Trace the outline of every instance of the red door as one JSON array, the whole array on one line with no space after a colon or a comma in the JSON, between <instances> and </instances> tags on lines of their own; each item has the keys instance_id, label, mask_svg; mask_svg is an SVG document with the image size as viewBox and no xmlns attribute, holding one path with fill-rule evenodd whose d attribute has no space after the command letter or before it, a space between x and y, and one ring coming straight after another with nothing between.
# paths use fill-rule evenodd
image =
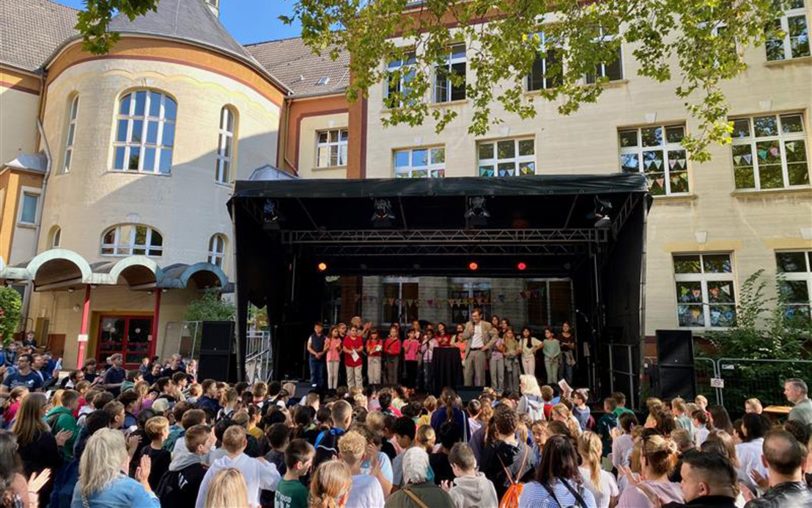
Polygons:
<instances>
[{"instance_id":1,"label":"red door","mask_svg":"<svg viewBox=\"0 0 812 508\"><path fill-rule=\"evenodd\" d=\"M101 365L105 364L107 358L113 354L118 353L123 354L125 367L133 367L139 365L143 357L151 355L151 335L153 317L149 316L101 316L99 335L97 350L97 359Z\"/></svg>"}]
</instances>

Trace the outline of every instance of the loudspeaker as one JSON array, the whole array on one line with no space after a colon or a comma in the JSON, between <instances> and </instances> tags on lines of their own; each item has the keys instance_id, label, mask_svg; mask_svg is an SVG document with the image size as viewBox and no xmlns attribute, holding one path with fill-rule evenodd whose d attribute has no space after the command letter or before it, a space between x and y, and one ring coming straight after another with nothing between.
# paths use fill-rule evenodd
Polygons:
<instances>
[{"instance_id":1,"label":"loudspeaker","mask_svg":"<svg viewBox=\"0 0 812 508\"><path fill-rule=\"evenodd\" d=\"M657 330L656 334L658 357L659 391L660 397L665 399L677 397L681 397L687 400L693 400L696 396L696 380L694 366L694 359L692 335L691 330Z\"/></svg>"},{"instance_id":2,"label":"loudspeaker","mask_svg":"<svg viewBox=\"0 0 812 508\"><path fill-rule=\"evenodd\" d=\"M233 350L234 340L234 323L229 321L204 321L202 327L198 368L198 379L211 379L233 383L237 381L237 372L236 355Z\"/></svg>"},{"instance_id":3,"label":"loudspeaker","mask_svg":"<svg viewBox=\"0 0 812 508\"><path fill-rule=\"evenodd\" d=\"M482 388L474 387L461 387L456 390L458 395L462 399L463 404L467 404L470 401L479 397L482 393Z\"/></svg>"},{"instance_id":4,"label":"loudspeaker","mask_svg":"<svg viewBox=\"0 0 812 508\"><path fill-rule=\"evenodd\" d=\"M692 334L691 330L656 330L656 336L657 352L659 365L676 366L694 366L694 358Z\"/></svg>"}]
</instances>

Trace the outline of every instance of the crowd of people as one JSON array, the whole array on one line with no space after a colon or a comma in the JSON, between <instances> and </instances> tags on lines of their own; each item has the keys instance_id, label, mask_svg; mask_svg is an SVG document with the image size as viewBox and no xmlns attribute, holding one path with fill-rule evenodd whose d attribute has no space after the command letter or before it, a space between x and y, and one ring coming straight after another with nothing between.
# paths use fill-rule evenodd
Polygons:
<instances>
[{"instance_id":1,"label":"crowd of people","mask_svg":"<svg viewBox=\"0 0 812 508\"><path fill-rule=\"evenodd\" d=\"M121 355L112 355L102 366L91 360L79 370L59 374L59 361L37 352L36 344L14 343L4 352L3 409L0 436L0 489L2 506L94 508L124 507L219 508L514 508L799 507L812 507L812 406L804 380L787 379L783 389L793 407L785 422L771 422L756 399L747 400L740 419L733 421L725 407L712 405L701 395L694 400L649 398L638 413L626 407L624 394L616 392L591 408L585 390L571 390L566 382L541 384L532 369L522 367L515 386L484 386L478 395L464 402L451 386L434 395L419 389L422 364L403 366L415 382L403 383L398 364L372 361L380 339L371 328L352 323L341 345L347 382L322 390L319 386L296 398L297 384L281 381L231 384L212 379L197 379L193 364L176 355L164 361L147 357L138 369L124 370ZM486 320L475 319L460 332L466 361L486 344L509 341L509 326L500 333ZM312 357L331 349L320 342L318 326L306 344ZM400 349L410 337L423 344L427 330L407 332ZM477 349L469 341L484 333L483 345ZM445 341L444 327L429 340ZM366 350L365 375L356 361L362 358ZM374 382L389 369L395 377Z\"/></svg>"}]
</instances>

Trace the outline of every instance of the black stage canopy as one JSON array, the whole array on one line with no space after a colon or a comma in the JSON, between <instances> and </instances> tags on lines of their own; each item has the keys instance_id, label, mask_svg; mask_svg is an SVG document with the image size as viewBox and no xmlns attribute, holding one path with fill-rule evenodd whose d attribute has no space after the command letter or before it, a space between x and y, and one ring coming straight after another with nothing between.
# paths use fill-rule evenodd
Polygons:
<instances>
[{"instance_id":1,"label":"black stage canopy","mask_svg":"<svg viewBox=\"0 0 812 508\"><path fill-rule=\"evenodd\" d=\"M639 342L641 327L640 299L646 212L649 205L646 180L643 174L611 174L607 175L553 175L495 178L478 178L238 181L229 205L235 229L239 323L245 323L248 301L260 307L267 305L269 318L277 331L274 335L276 376L301 377L302 345L313 322L322 318L319 314L325 275L405 275L515 277L568 276L576 282L577 304L592 329L606 341L610 332L614 341ZM241 343L244 347L245 330L240 326ZM470 263L475 262L478 269L472 274ZM517 271L518 263L523 263L524 270Z\"/></svg>"}]
</instances>

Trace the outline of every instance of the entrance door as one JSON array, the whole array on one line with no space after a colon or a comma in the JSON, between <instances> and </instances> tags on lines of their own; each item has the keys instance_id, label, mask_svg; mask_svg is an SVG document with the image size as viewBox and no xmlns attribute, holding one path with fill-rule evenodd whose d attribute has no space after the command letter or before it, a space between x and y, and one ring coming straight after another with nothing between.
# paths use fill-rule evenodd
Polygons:
<instances>
[{"instance_id":1,"label":"entrance door","mask_svg":"<svg viewBox=\"0 0 812 508\"><path fill-rule=\"evenodd\" d=\"M107 358L113 354L118 353L123 354L125 366L135 366L139 364L142 358L151 354L149 337L152 329L152 316L101 316L99 338L97 350L97 359L103 366Z\"/></svg>"}]
</instances>

